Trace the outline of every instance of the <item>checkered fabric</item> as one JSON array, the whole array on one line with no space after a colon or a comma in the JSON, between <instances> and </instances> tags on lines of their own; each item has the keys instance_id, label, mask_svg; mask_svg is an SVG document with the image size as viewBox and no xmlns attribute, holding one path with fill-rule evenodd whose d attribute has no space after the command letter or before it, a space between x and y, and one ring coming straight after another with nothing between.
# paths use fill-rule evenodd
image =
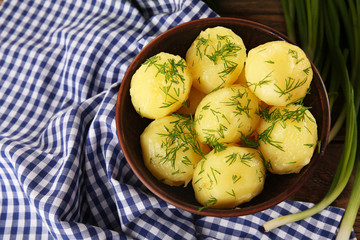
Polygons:
<instances>
[{"instance_id":1,"label":"checkered fabric","mask_svg":"<svg viewBox=\"0 0 360 240\"><path fill-rule=\"evenodd\" d=\"M200 0L91 0L4 0L0 6L0 239L231 239L333 239L344 210L331 207L309 219L279 228L266 234L260 226L267 220L291 212L295 212L310 207L308 203L286 201L263 212L243 217L225 218L202 217L177 209L158 198L148 191L132 172L124 157L118 142L115 123L115 105L120 84L126 70L132 60L145 44L162 32L183 22L217 15Z\"/></svg>"}]
</instances>

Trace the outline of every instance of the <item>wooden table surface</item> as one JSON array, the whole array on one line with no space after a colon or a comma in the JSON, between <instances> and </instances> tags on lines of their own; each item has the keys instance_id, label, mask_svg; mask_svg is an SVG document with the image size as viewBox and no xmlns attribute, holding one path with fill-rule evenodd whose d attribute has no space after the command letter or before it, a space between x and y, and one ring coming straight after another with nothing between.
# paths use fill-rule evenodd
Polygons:
<instances>
[{"instance_id":1,"label":"wooden table surface","mask_svg":"<svg viewBox=\"0 0 360 240\"><path fill-rule=\"evenodd\" d=\"M281 0L270 0L266 1L258 0L215 0L216 4L213 8L221 17L233 17L251 20L264 24L286 34L286 28L281 4ZM317 203L325 196L330 186L336 170L342 150L344 141L344 134L339 134L328 146L320 164L313 174L313 177L297 192L291 198L291 200L296 200ZM353 180L353 175L348 185L344 191L332 205L337 207L346 208L347 202L349 198ZM360 212L358 212L354 228L357 238L360 239Z\"/></svg>"}]
</instances>

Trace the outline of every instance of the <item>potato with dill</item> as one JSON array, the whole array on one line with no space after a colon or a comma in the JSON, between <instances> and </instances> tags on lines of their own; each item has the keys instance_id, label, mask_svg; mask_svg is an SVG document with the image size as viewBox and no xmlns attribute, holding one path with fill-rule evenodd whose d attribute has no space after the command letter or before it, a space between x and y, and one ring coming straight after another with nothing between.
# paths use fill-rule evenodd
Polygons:
<instances>
[{"instance_id":1,"label":"potato with dill","mask_svg":"<svg viewBox=\"0 0 360 240\"><path fill-rule=\"evenodd\" d=\"M261 118L258 130L259 149L262 153L264 157L269 164L268 170L275 174L284 174L297 173L305 166L309 163L311 159L317 144L317 124L315 119L307 107L300 105L291 105L284 107L273 107L269 109L262 109L260 112Z\"/></svg>"},{"instance_id":2,"label":"potato with dill","mask_svg":"<svg viewBox=\"0 0 360 240\"><path fill-rule=\"evenodd\" d=\"M224 143L238 143L242 138L247 137L255 131L259 121L259 117L256 113L259 107L260 102L258 99L249 89L242 85L232 85L232 86L219 89L205 96L197 107L195 114L195 128L201 141L210 145L210 146L219 150L223 147Z\"/></svg>"},{"instance_id":3,"label":"potato with dill","mask_svg":"<svg viewBox=\"0 0 360 240\"><path fill-rule=\"evenodd\" d=\"M193 86L204 93L208 93L218 88L230 85L236 81L242 70L246 59L246 49L242 39L231 30L227 28L218 26L219 27L209 28L199 34L186 53L186 61L194 77Z\"/></svg>"},{"instance_id":4,"label":"potato with dill","mask_svg":"<svg viewBox=\"0 0 360 240\"><path fill-rule=\"evenodd\" d=\"M184 59L179 56L162 52L146 60L135 73L132 78L130 88L131 101L136 111L143 117L154 119L166 116L180 108L182 104L188 97L192 84L192 77Z\"/></svg>"},{"instance_id":5,"label":"potato with dill","mask_svg":"<svg viewBox=\"0 0 360 240\"><path fill-rule=\"evenodd\" d=\"M268 105L285 106L303 99L307 93L313 77L313 73L310 62L302 49L292 44L282 41L272 41L256 47L249 51L245 67L245 72L247 84L257 97Z\"/></svg>"},{"instance_id":6,"label":"potato with dill","mask_svg":"<svg viewBox=\"0 0 360 240\"><path fill-rule=\"evenodd\" d=\"M202 159L198 164L195 170L192 183L197 201L205 207L214 208L233 208L238 205L249 201L260 193L264 188L266 170L259 152L256 149L241 147L234 145L233 146L229 146L224 150L219 152L213 150L206 155L206 159Z\"/></svg>"},{"instance_id":7,"label":"potato with dill","mask_svg":"<svg viewBox=\"0 0 360 240\"><path fill-rule=\"evenodd\" d=\"M208 146L199 142L194 128L192 119L190 117L174 114L175 115L167 116L154 120L146 127L140 138L143 157L145 165L156 178L166 184L173 186L187 185L192 179L194 169L197 163L209 150Z\"/></svg>"}]
</instances>

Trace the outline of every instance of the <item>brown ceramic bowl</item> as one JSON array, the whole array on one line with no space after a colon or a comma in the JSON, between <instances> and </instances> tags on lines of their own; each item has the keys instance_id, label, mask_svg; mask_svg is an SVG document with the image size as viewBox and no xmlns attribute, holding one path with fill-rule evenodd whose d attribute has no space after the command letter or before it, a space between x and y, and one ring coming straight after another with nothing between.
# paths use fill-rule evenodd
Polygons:
<instances>
[{"instance_id":1,"label":"brown ceramic bowl","mask_svg":"<svg viewBox=\"0 0 360 240\"><path fill-rule=\"evenodd\" d=\"M137 55L128 69L122 82L118 95L116 110L116 124L119 141L124 154L133 171L148 189L160 198L181 209L197 214L211 216L225 217L245 215L261 211L273 206L286 199L298 190L309 178L312 172L319 162L327 146L330 126L330 114L327 94L321 77L313 64L314 76L311 86L311 94L306 97L304 104L311 107L311 111L317 121L318 127L318 136L321 143L319 151L315 151L312 161L297 174L285 175L276 175L268 174L263 192L249 202L241 205L234 209L205 209L199 212L200 205L196 200L190 183L187 187L170 187L155 179L145 166L143 161L139 138L145 127L149 124L150 120L141 117L137 114L132 105L129 92L130 82L133 74L146 59L162 51L179 55L185 58L186 52L199 33L209 27L221 26L229 28L242 37L247 50L269 41L278 40L289 41L287 37L269 27L250 21L232 18L210 18L192 21L173 28L162 34L152 41Z\"/></svg>"}]
</instances>

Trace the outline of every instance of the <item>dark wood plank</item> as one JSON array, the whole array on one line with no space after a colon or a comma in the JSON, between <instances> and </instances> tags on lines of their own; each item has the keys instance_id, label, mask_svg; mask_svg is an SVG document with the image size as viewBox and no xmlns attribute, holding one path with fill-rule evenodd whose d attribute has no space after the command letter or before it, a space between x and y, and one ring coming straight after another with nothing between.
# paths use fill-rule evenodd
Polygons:
<instances>
[{"instance_id":1,"label":"dark wood plank","mask_svg":"<svg viewBox=\"0 0 360 240\"><path fill-rule=\"evenodd\" d=\"M255 21L273 28L282 33L286 33L286 28L283 16L283 11L281 5L281 1L268 1L240 0L219 0L216 5L215 10L220 16L227 17L232 17L243 18L249 20Z\"/></svg>"},{"instance_id":2,"label":"dark wood plank","mask_svg":"<svg viewBox=\"0 0 360 240\"><path fill-rule=\"evenodd\" d=\"M286 27L281 4L281 0L270 0L266 1L258 0L217 0L214 9L220 16L241 18L254 21L269 26L282 33L286 34ZM314 171L313 176L299 191L290 198L292 200L311 202L316 203L322 200L329 188L336 171L337 167L343 147L344 136L340 135L328 146L324 156L319 164L319 167ZM353 182L353 175L343 193L330 205L338 207L346 208ZM354 227L355 233L360 240L360 212L358 212L357 218Z\"/></svg>"}]
</instances>

